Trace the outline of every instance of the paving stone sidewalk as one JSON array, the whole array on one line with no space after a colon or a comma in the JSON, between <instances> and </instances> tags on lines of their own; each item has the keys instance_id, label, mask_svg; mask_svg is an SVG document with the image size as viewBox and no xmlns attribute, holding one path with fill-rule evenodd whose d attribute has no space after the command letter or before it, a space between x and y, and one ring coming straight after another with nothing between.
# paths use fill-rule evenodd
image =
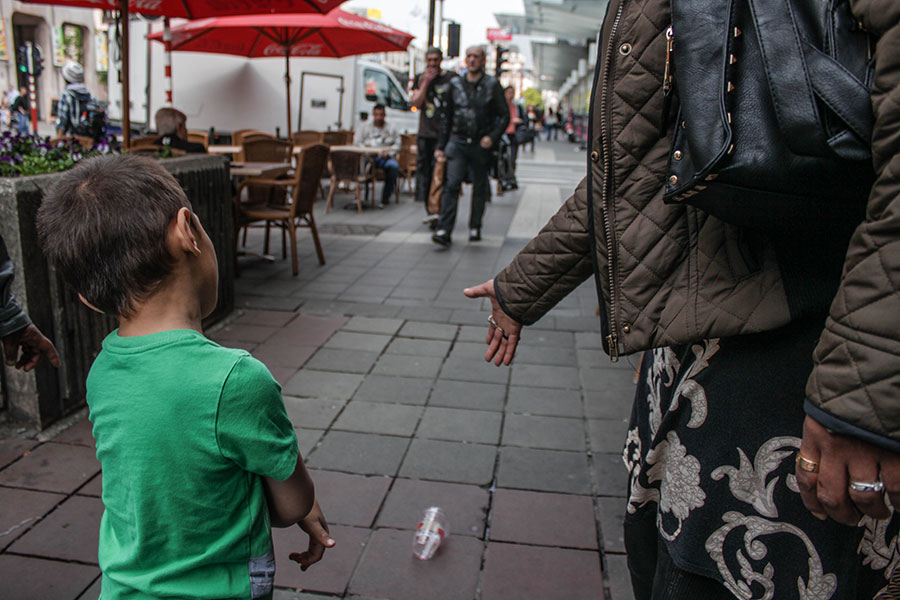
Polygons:
<instances>
[{"instance_id":1,"label":"paving stone sidewalk","mask_svg":"<svg viewBox=\"0 0 900 600\"><path fill-rule=\"evenodd\" d=\"M276 261L242 257L236 313L207 333L223 345L244 348L265 363L283 387L286 406L338 546L305 574L285 558L306 539L297 528L275 530L277 600L343 598L362 600L632 600L622 537L626 475L620 456L634 389L634 360L611 364L601 348L594 288L590 280L535 325L526 329L513 366L497 368L483 361L489 302L465 299L461 289L487 280L506 264L568 196L584 170L584 155L565 143L538 143L536 153L523 152L519 164L520 191L496 196L488 206L482 243L467 242L468 188L463 195L454 243L449 250L437 249L421 221L425 211L404 188L399 205L364 212L317 209L327 265L317 265L308 233L300 233L301 275L292 278L289 260L282 260L279 236L272 236ZM64 431L0 439L0 597L11 599L93 600L98 597L97 530L102 512L100 468L94 453L89 423L81 413ZM411 553L412 533L420 511L433 504L445 508L452 531L432 561L417 561ZM262 252L262 232L254 229L249 235L248 252Z\"/></svg>"}]
</instances>

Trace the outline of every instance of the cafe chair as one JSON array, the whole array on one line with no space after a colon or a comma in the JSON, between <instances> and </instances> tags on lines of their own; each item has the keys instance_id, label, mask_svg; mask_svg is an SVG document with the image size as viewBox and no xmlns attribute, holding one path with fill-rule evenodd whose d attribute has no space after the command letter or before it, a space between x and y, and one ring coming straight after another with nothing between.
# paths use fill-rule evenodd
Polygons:
<instances>
[{"instance_id":1,"label":"cafe chair","mask_svg":"<svg viewBox=\"0 0 900 600\"><path fill-rule=\"evenodd\" d=\"M313 213L313 209L318 192L318 186L325 168L329 152L328 147L322 144L315 144L306 147L299 155L293 177L286 179L255 178L256 184L283 188L290 197L290 203L281 205L264 205L250 206L238 205L238 226L242 227L251 222L260 221L282 228L283 256L285 255L284 241L285 237L289 238L291 248L292 268L294 277L299 271L296 231L300 227L309 227L320 265L326 264Z\"/></svg>"},{"instance_id":2,"label":"cafe chair","mask_svg":"<svg viewBox=\"0 0 900 600\"><path fill-rule=\"evenodd\" d=\"M244 139L241 153L245 160L241 162L285 163L280 171L272 172L264 178L256 177L247 177L238 185L237 196L240 202L245 205L285 204L287 200L285 189L280 185L270 185L270 181L287 179L291 171L290 161L292 146L290 142L270 137L259 137L252 134ZM266 222L265 247L264 252L268 255L269 243L269 224ZM243 244L246 245L247 230L245 227L243 237Z\"/></svg>"},{"instance_id":3,"label":"cafe chair","mask_svg":"<svg viewBox=\"0 0 900 600\"><path fill-rule=\"evenodd\" d=\"M232 132L231 139L232 145L238 146L242 146L244 142L261 138L270 139L275 139L274 136L263 131L254 129L242 129ZM243 151L234 154L234 160L237 162L243 162L249 160L243 156Z\"/></svg>"},{"instance_id":4,"label":"cafe chair","mask_svg":"<svg viewBox=\"0 0 900 600\"><path fill-rule=\"evenodd\" d=\"M296 146L303 146L311 144L322 143L323 141L323 132L312 130L303 130L292 133L292 143Z\"/></svg>"},{"instance_id":5,"label":"cafe chair","mask_svg":"<svg viewBox=\"0 0 900 600\"><path fill-rule=\"evenodd\" d=\"M368 187L372 180L371 168L361 169L362 155L356 152L336 150L331 152L328 159L330 175L330 185L325 210L329 211L333 204L334 195L341 184L348 184L354 186L358 213L362 213L362 185L368 192Z\"/></svg>"},{"instance_id":6,"label":"cafe chair","mask_svg":"<svg viewBox=\"0 0 900 600\"><path fill-rule=\"evenodd\" d=\"M402 184L406 182L409 193L413 194L413 184L415 176L417 156L416 134L401 134L401 148L397 158L399 166L399 170L397 188L399 190Z\"/></svg>"},{"instance_id":7,"label":"cafe chair","mask_svg":"<svg viewBox=\"0 0 900 600\"><path fill-rule=\"evenodd\" d=\"M198 143L203 144L204 148L208 150L210 138L209 136L209 132L205 131L195 130L188 130L188 141L194 143Z\"/></svg>"},{"instance_id":8,"label":"cafe chair","mask_svg":"<svg viewBox=\"0 0 900 600\"><path fill-rule=\"evenodd\" d=\"M344 145L350 145L353 141L353 132L345 130L338 130L334 131L324 131L322 140L327 146Z\"/></svg>"}]
</instances>

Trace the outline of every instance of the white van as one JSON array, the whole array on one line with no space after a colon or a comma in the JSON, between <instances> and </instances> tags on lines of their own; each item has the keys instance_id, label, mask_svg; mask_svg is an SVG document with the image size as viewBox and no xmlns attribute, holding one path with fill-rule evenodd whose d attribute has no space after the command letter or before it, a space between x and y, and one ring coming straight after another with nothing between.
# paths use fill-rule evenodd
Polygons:
<instances>
[{"instance_id":1,"label":"white van","mask_svg":"<svg viewBox=\"0 0 900 600\"><path fill-rule=\"evenodd\" d=\"M186 114L188 129L206 130L212 128L222 133L251 128L285 136L287 124L283 57L263 58L246 58L208 53L172 52L173 106ZM374 105L380 103L386 105L387 121L400 132L416 133L418 126L418 114L411 111L405 85L401 85L391 71L382 65L356 57L340 58L290 58L291 125L294 131L307 129L318 130L357 129L360 122L368 119ZM147 123L149 129L154 129L153 117L158 109L165 106L164 52L162 43L144 41L145 35L160 28L159 22L149 23L134 21L131 25L130 87L131 95L131 120L134 128ZM115 61L110 60L109 113L111 119L122 119L121 93Z\"/></svg>"}]
</instances>

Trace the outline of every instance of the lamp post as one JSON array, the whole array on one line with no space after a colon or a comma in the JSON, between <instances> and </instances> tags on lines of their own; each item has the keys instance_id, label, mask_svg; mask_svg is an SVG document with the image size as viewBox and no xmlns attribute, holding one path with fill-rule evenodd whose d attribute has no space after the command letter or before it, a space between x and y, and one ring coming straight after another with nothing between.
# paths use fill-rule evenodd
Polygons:
<instances>
[{"instance_id":1,"label":"lamp post","mask_svg":"<svg viewBox=\"0 0 900 600\"><path fill-rule=\"evenodd\" d=\"M429 22L428 29L427 46L429 47L434 45L434 41L435 9L436 0L429 0Z\"/></svg>"}]
</instances>

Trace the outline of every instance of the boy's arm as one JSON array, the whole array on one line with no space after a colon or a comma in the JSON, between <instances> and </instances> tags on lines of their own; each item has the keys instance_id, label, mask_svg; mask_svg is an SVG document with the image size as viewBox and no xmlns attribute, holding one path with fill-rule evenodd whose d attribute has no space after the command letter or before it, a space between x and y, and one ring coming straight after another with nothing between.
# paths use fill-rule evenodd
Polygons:
<instances>
[{"instance_id":1,"label":"boy's arm","mask_svg":"<svg viewBox=\"0 0 900 600\"><path fill-rule=\"evenodd\" d=\"M327 522L315 498L314 484L305 467L302 457L298 455L297 464L292 475L285 482L266 477L262 478L266 494L272 527L288 527L296 523L309 537L309 544L306 551L301 553L294 552L289 555L290 559L300 564L303 571L321 559L326 548L334 547L335 541L330 537Z\"/></svg>"}]
</instances>

